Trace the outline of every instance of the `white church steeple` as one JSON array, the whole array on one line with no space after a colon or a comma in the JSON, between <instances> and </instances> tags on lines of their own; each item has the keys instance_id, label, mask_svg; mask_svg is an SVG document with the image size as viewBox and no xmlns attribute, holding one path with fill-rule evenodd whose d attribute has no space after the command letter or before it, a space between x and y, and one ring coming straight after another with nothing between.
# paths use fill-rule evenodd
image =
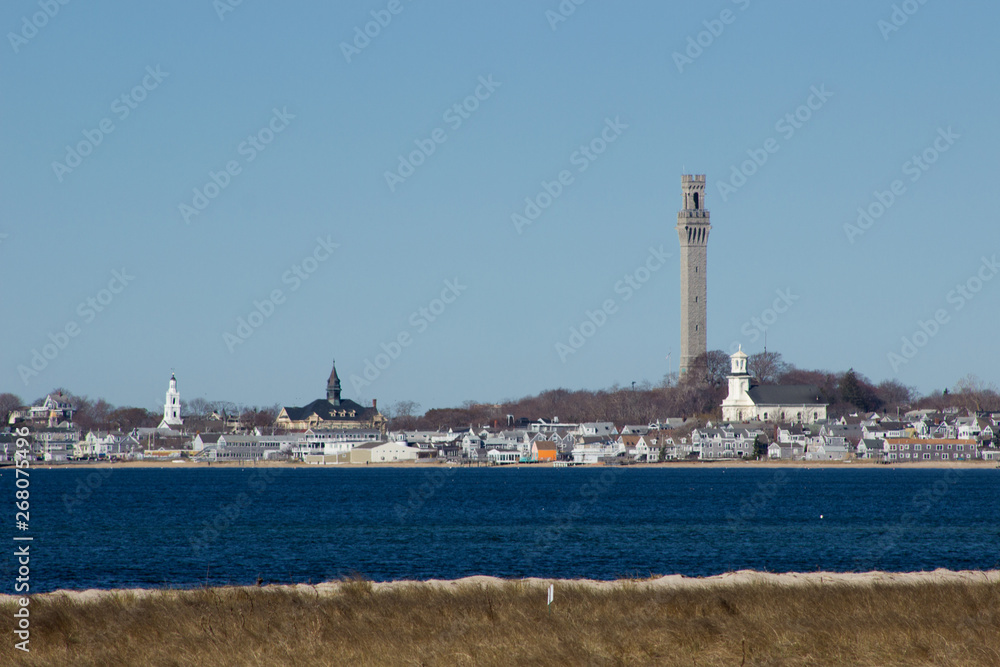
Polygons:
<instances>
[{"instance_id":1,"label":"white church steeple","mask_svg":"<svg viewBox=\"0 0 1000 667\"><path fill-rule=\"evenodd\" d=\"M755 404L748 394L750 387L750 377L747 370L748 355L742 351L741 345L737 352L731 355L731 372L728 378L729 392L722 404L723 420L729 422L737 422L750 420L756 418Z\"/></svg>"},{"instance_id":2,"label":"white church steeple","mask_svg":"<svg viewBox=\"0 0 1000 667\"><path fill-rule=\"evenodd\" d=\"M731 375L736 376L747 375L747 367L748 355L742 352L742 348L740 343L738 351L731 356Z\"/></svg>"},{"instance_id":3,"label":"white church steeple","mask_svg":"<svg viewBox=\"0 0 1000 667\"><path fill-rule=\"evenodd\" d=\"M164 408L164 416L159 427L182 426L182 420L180 416L180 396L177 387L177 382L174 374L172 373L167 392Z\"/></svg>"}]
</instances>

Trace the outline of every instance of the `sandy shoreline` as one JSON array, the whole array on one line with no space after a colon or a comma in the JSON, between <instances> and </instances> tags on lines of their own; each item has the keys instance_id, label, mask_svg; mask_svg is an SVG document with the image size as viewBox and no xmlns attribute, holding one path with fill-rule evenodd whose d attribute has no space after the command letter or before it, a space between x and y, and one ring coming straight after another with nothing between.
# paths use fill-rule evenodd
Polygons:
<instances>
[{"instance_id":1,"label":"sandy shoreline","mask_svg":"<svg viewBox=\"0 0 1000 667\"><path fill-rule=\"evenodd\" d=\"M599 591L611 591L622 588L645 590L698 590L755 585L790 587L833 586L866 587L877 585L901 585L914 586L962 583L977 584L1000 584L1000 570L981 571L937 569L925 572L888 572L878 571L859 573L816 572L779 574L748 570L742 570L709 577L686 577L682 575L669 575L645 579L630 579L609 581L585 579L545 579L541 578L509 579L480 575L451 580L404 580L370 583L375 592L415 586L425 586L456 591L468 587L483 587L515 584L544 589L551 584L558 588L564 586L580 586ZM63 590L31 595L32 600L67 599L74 602L87 603L110 597L132 597L141 598L158 595L176 595L205 589L161 589L139 588L135 589L107 589ZM337 595L345 582L333 581L313 585L301 584L255 586L211 586L210 590L222 591L257 590L268 592L296 592L320 597ZM0 604L13 604L22 596L14 595L0 595Z\"/></svg>"},{"instance_id":2,"label":"sandy shoreline","mask_svg":"<svg viewBox=\"0 0 1000 667\"><path fill-rule=\"evenodd\" d=\"M403 462L368 464L348 464L314 465L297 462L272 461L244 462L192 462L174 463L170 461L127 461L114 463L104 462L33 463L30 467L36 470L62 469L67 470L145 468L169 469L180 470L194 468L238 469L257 468L337 469L349 469L406 468L420 470L452 468L529 469L553 469L550 463L530 464L514 464L498 466L475 466L448 464L437 462ZM995 469L1000 467L995 461L922 462L885 464L865 461L690 461L659 463L639 463L626 466L607 466L600 464L576 465L560 468L565 470L619 468L638 469L682 468L727 469L759 468L772 469L805 468L810 469L856 469L863 468L892 469Z\"/></svg>"}]
</instances>

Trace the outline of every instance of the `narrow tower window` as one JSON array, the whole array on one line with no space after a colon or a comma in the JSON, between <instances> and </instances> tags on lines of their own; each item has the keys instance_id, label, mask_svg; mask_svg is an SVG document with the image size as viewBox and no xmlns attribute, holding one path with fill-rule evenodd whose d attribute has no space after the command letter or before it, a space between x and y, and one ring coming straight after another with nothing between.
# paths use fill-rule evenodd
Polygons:
<instances>
[{"instance_id":1,"label":"narrow tower window","mask_svg":"<svg viewBox=\"0 0 1000 667\"><path fill-rule=\"evenodd\" d=\"M699 195L696 191L696 193L694 193L694 209L697 210L700 208L699 203Z\"/></svg>"}]
</instances>

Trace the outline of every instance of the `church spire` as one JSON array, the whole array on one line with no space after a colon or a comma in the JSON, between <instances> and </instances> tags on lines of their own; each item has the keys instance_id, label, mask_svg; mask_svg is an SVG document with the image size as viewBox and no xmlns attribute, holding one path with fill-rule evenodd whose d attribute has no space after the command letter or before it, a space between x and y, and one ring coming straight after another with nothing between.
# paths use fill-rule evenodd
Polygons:
<instances>
[{"instance_id":1,"label":"church spire","mask_svg":"<svg viewBox=\"0 0 1000 667\"><path fill-rule=\"evenodd\" d=\"M164 406L163 417L160 427L180 426L183 422L180 416L180 395L177 386L176 375L172 372L168 387Z\"/></svg>"},{"instance_id":2,"label":"church spire","mask_svg":"<svg viewBox=\"0 0 1000 667\"><path fill-rule=\"evenodd\" d=\"M332 370L328 380L327 389L327 400L336 406L340 406L341 396L341 384L337 374L334 360Z\"/></svg>"}]
</instances>

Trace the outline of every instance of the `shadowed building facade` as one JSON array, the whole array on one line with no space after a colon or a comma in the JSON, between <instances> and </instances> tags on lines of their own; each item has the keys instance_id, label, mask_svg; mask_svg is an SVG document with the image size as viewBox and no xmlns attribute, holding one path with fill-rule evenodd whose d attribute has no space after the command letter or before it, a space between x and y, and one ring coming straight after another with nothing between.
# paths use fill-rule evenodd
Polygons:
<instances>
[{"instance_id":1,"label":"shadowed building facade","mask_svg":"<svg viewBox=\"0 0 1000 667\"><path fill-rule=\"evenodd\" d=\"M705 207L706 175L682 175L683 208L678 213L677 229L680 245L681 337L681 350L679 376L683 379L693 368L697 359L707 351L707 244L711 228L709 212Z\"/></svg>"}]
</instances>

